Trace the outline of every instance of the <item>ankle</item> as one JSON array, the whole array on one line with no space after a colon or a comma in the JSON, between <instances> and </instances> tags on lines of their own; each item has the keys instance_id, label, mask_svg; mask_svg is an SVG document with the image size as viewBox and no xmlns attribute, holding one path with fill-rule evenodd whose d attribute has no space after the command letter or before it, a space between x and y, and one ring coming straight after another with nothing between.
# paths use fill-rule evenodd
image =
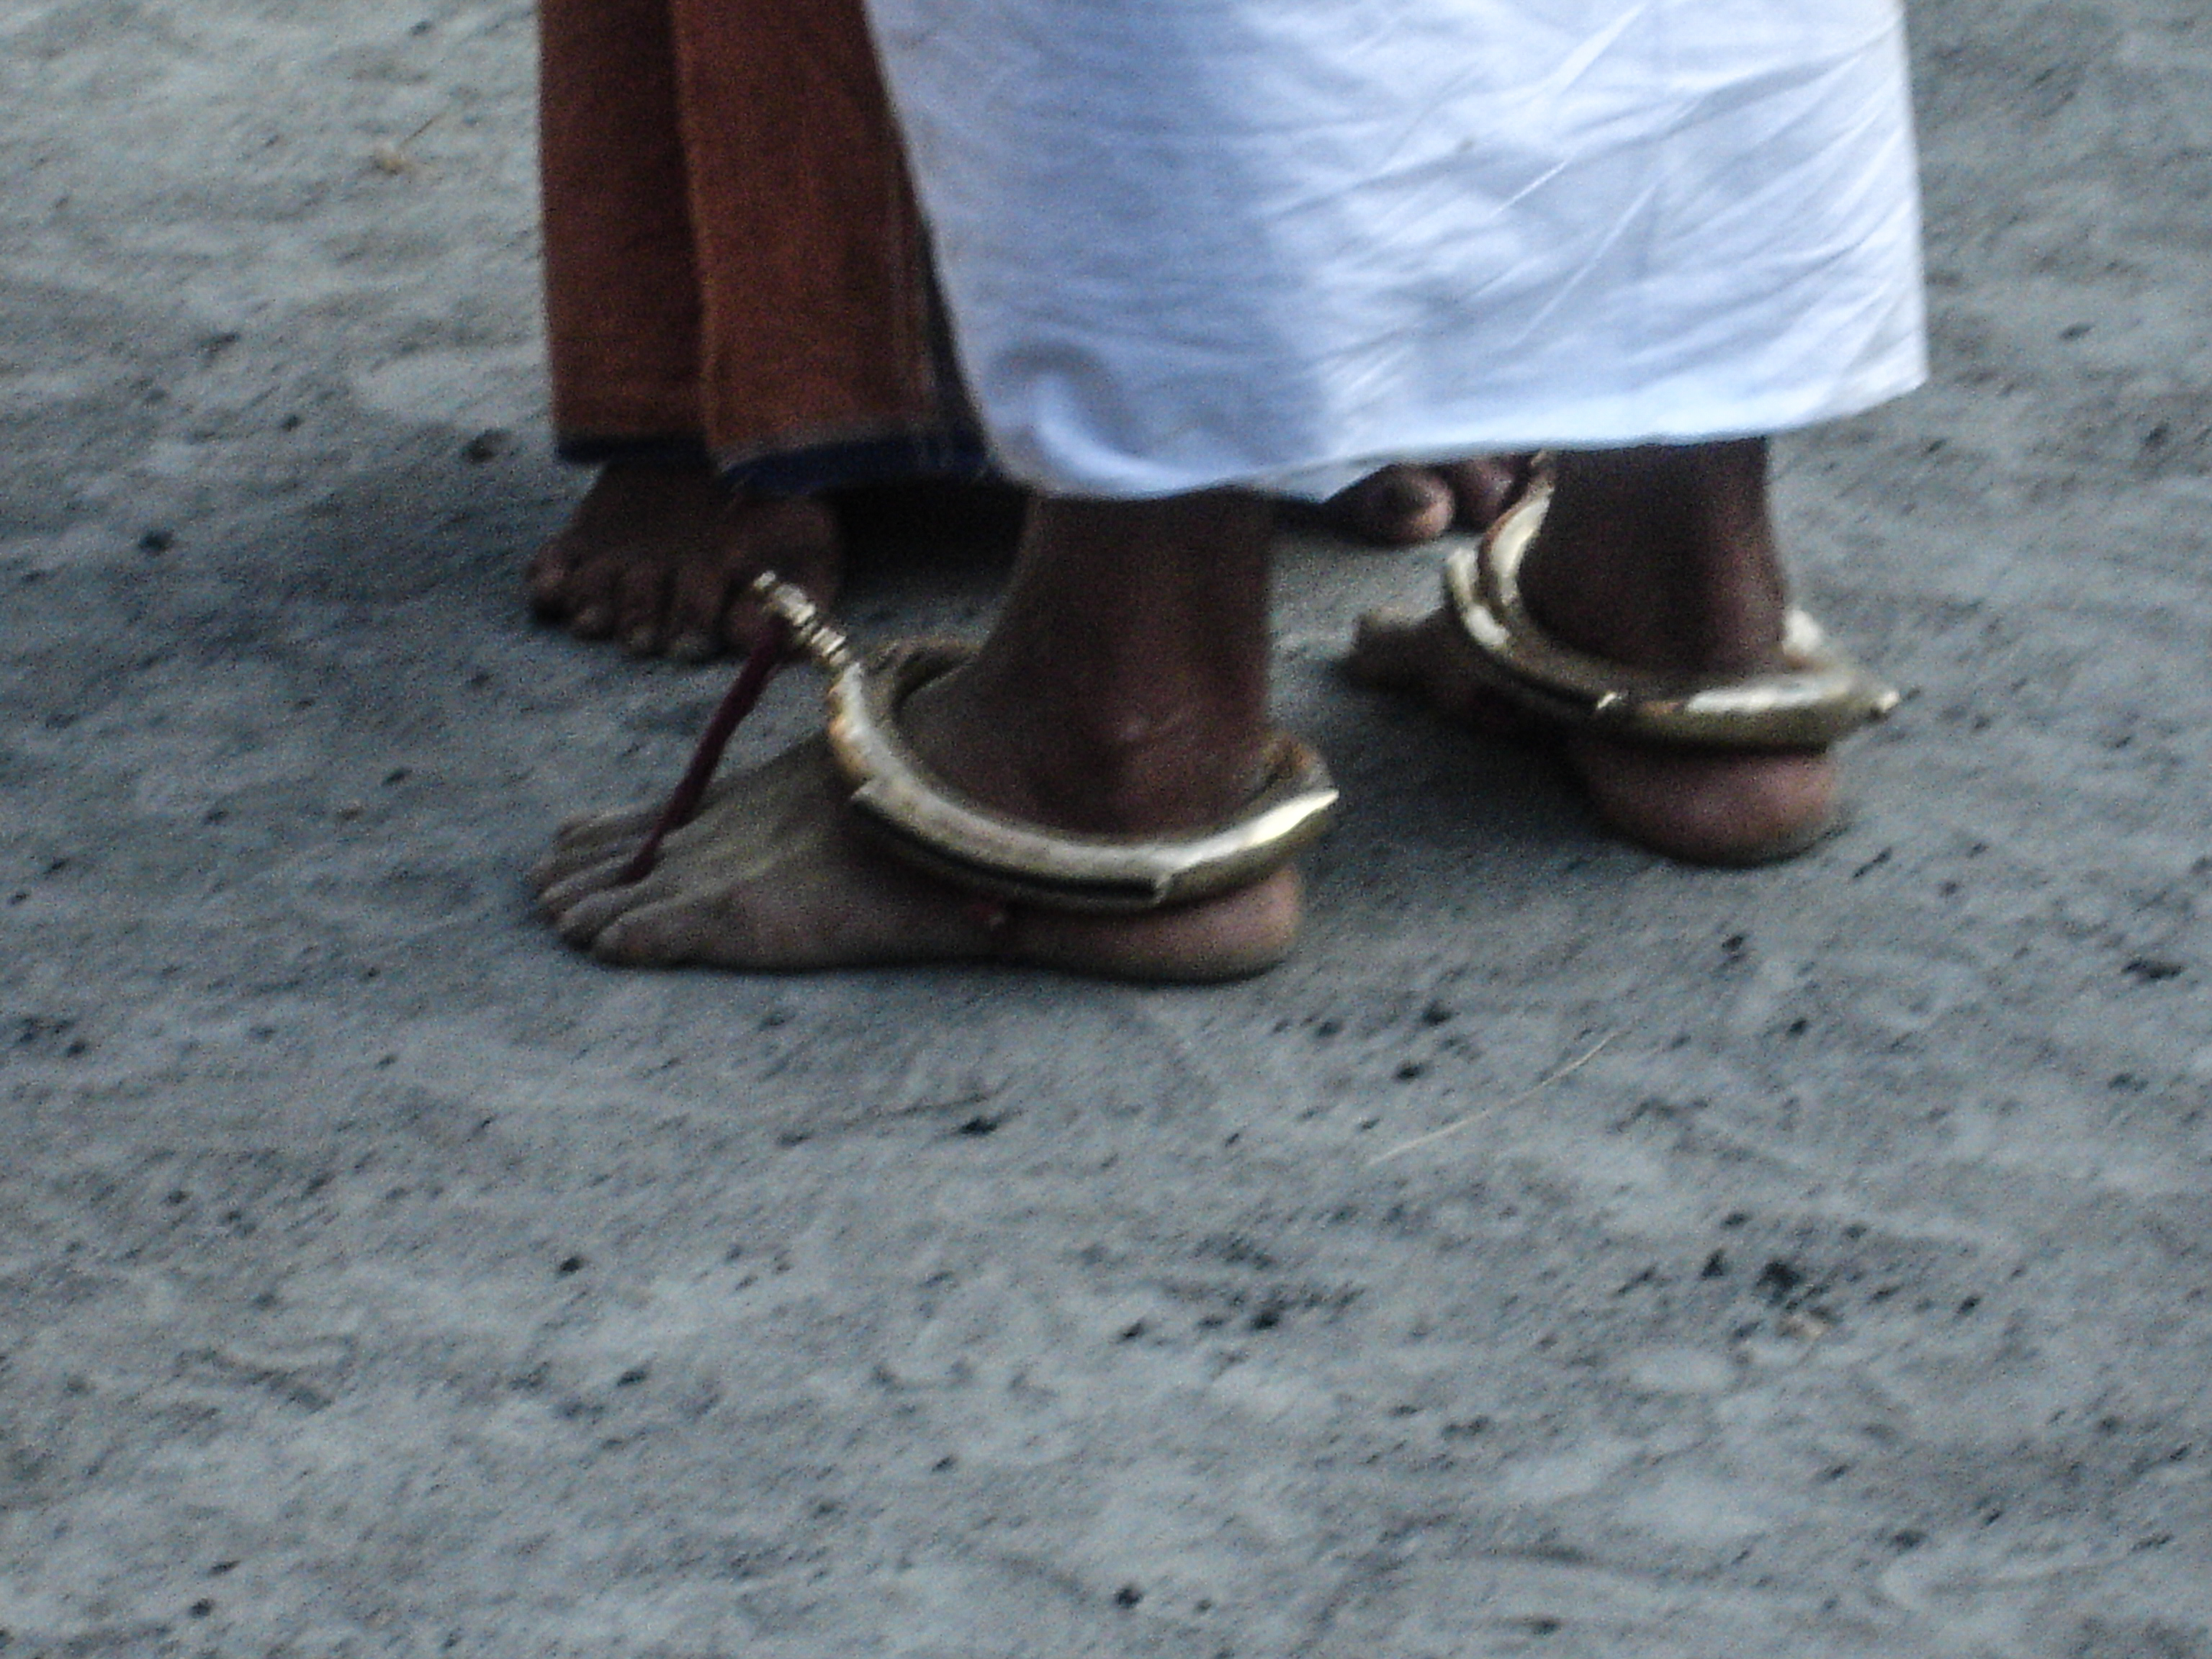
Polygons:
<instances>
[{"instance_id":1,"label":"ankle","mask_svg":"<svg viewBox=\"0 0 2212 1659\"><path fill-rule=\"evenodd\" d=\"M727 499L727 491L716 470L707 463L653 457L611 460L599 469L581 505L584 514L627 520L659 520L673 514L698 517L717 512Z\"/></svg>"},{"instance_id":2,"label":"ankle","mask_svg":"<svg viewBox=\"0 0 2212 1659\"><path fill-rule=\"evenodd\" d=\"M950 783L1000 810L1058 829L1109 836L1179 832L1218 822L1247 803L1263 769L1267 739L1267 557L1273 513L1267 501L1238 492L1214 491L1146 502L1040 499L1033 506L1013 583L992 632L967 665L908 701L908 738Z\"/></svg>"},{"instance_id":3,"label":"ankle","mask_svg":"<svg viewBox=\"0 0 2212 1659\"><path fill-rule=\"evenodd\" d=\"M1781 638L1787 598L1767 501L1764 441L1563 454L1558 460L1553 495L1541 531L1522 570L1523 590L1536 620L1565 642L1614 661L1660 672L1737 675L1773 665Z\"/></svg>"},{"instance_id":4,"label":"ankle","mask_svg":"<svg viewBox=\"0 0 2212 1659\"><path fill-rule=\"evenodd\" d=\"M1095 697L1072 702L1051 684L1012 689L963 669L909 697L902 718L907 737L933 769L963 793L1018 817L1077 833L1123 835L1176 832L1217 823L1247 803L1264 769L1267 737L1264 721L1206 699Z\"/></svg>"}]
</instances>

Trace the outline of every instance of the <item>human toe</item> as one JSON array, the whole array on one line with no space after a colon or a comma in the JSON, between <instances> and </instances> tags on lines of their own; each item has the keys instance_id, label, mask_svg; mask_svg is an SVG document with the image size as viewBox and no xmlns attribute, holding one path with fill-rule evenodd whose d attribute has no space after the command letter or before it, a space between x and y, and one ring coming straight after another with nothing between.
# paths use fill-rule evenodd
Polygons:
<instances>
[{"instance_id":1,"label":"human toe","mask_svg":"<svg viewBox=\"0 0 2212 1659\"><path fill-rule=\"evenodd\" d=\"M572 561L566 535L556 535L540 545L531 559L526 571L526 590L532 611L540 621L557 622L568 615L572 608L570 586L573 579Z\"/></svg>"},{"instance_id":2,"label":"human toe","mask_svg":"<svg viewBox=\"0 0 2212 1659\"><path fill-rule=\"evenodd\" d=\"M615 584L615 616L611 629L627 652L641 656L657 655L663 650L669 635L671 574L666 562L659 559L639 559L624 565Z\"/></svg>"},{"instance_id":3,"label":"human toe","mask_svg":"<svg viewBox=\"0 0 2212 1659\"><path fill-rule=\"evenodd\" d=\"M540 902L560 937L571 945L587 949L603 931L625 915L667 899L672 890L653 874L635 883L621 883L619 865L582 872L547 890Z\"/></svg>"},{"instance_id":4,"label":"human toe","mask_svg":"<svg viewBox=\"0 0 2212 1659\"><path fill-rule=\"evenodd\" d=\"M568 821L557 830L552 845L536 867L541 871L557 864L574 868L580 862L606 858L617 843L633 842L645 832L655 817L657 809L650 805L639 805L584 816Z\"/></svg>"},{"instance_id":5,"label":"human toe","mask_svg":"<svg viewBox=\"0 0 2212 1659\"><path fill-rule=\"evenodd\" d=\"M618 586L622 568L617 562L605 558L586 558L570 565L563 585L565 616L569 633L580 639L592 641L606 638L615 631L618 615Z\"/></svg>"},{"instance_id":6,"label":"human toe","mask_svg":"<svg viewBox=\"0 0 2212 1659\"><path fill-rule=\"evenodd\" d=\"M1436 473L1450 492L1455 504L1454 522L1463 528L1478 531L1489 528L1527 489L1534 459L1528 454L1501 454L1478 457L1437 467Z\"/></svg>"},{"instance_id":7,"label":"human toe","mask_svg":"<svg viewBox=\"0 0 2212 1659\"><path fill-rule=\"evenodd\" d=\"M763 927L762 916L728 893L708 897L683 894L639 905L608 921L587 943L594 959L613 966L716 965L740 969L769 969L834 965L842 959L833 951L825 951L817 939L779 937L774 927Z\"/></svg>"},{"instance_id":8,"label":"human toe","mask_svg":"<svg viewBox=\"0 0 2212 1659\"><path fill-rule=\"evenodd\" d=\"M591 890L611 884L616 873L624 867L639 843L637 836L619 842L571 848L555 847L538 860L530 872L530 882L547 908L570 902Z\"/></svg>"},{"instance_id":9,"label":"human toe","mask_svg":"<svg viewBox=\"0 0 2212 1659\"><path fill-rule=\"evenodd\" d=\"M1348 533L1387 546L1410 546L1432 539L1450 527L1456 507L1449 483L1433 469L1400 465L1385 467L1334 497L1328 505L1328 516Z\"/></svg>"},{"instance_id":10,"label":"human toe","mask_svg":"<svg viewBox=\"0 0 2212 1659\"><path fill-rule=\"evenodd\" d=\"M750 573L735 568L708 549L694 550L678 562L666 592L665 614L665 653L678 661L705 662L724 648L723 621L732 601L732 588Z\"/></svg>"}]
</instances>

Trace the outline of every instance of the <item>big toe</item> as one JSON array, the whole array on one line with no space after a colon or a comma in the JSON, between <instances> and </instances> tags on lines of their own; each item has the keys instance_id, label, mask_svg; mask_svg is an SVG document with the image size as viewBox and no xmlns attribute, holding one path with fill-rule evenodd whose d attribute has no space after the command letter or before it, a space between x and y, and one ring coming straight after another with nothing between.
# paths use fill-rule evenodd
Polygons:
<instances>
[{"instance_id":1,"label":"big toe","mask_svg":"<svg viewBox=\"0 0 2212 1659\"><path fill-rule=\"evenodd\" d=\"M741 653L750 650L760 640L767 625L767 615L750 589L753 578L767 571L802 589L817 604L827 605L835 598L842 576L843 559L839 528L830 511L817 500L742 502L726 518L721 542L726 600L717 615L701 621L722 648Z\"/></svg>"},{"instance_id":2,"label":"big toe","mask_svg":"<svg viewBox=\"0 0 2212 1659\"><path fill-rule=\"evenodd\" d=\"M1450 483L1433 469L1400 465L1385 467L1334 497L1328 504L1328 515L1343 532L1382 546L1412 546L1437 538L1450 527L1457 508Z\"/></svg>"},{"instance_id":3,"label":"big toe","mask_svg":"<svg viewBox=\"0 0 2212 1659\"><path fill-rule=\"evenodd\" d=\"M613 630L623 648L633 655L647 656L661 653L669 639L673 561L642 557L626 562L615 586L616 597Z\"/></svg>"}]
</instances>

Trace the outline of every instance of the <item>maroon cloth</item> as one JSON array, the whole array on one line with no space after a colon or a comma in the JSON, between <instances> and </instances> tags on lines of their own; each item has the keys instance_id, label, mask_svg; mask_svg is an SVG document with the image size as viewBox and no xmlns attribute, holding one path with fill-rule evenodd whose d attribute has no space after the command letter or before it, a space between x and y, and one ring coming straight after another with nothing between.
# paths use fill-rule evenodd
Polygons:
<instances>
[{"instance_id":1,"label":"maroon cloth","mask_svg":"<svg viewBox=\"0 0 2212 1659\"><path fill-rule=\"evenodd\" d=\"M959 396L940 370L926 246L860 0L541 0L541 158L554 422L565 453L583 456L667 446L707 452L726 465L834 446L897 451L961 426Z\"/></svg>"}]
</instances>

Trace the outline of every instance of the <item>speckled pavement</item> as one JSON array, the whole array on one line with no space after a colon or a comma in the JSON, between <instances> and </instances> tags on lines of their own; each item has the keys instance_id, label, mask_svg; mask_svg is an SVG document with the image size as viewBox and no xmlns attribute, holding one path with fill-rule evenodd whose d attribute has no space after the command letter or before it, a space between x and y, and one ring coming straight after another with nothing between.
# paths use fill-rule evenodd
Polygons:
<instances>
[{"instance_id":1,"label":"speckled pavement","mask_svg":"<svg viewBox=\"0 0 2212 1659\"><path fill-rule=\"evenodd\" d=\"M1435 559L1293 545L1281 576L1282 714L1328 751L1349 793L1342 827L1313 862L1314 927L1292 963L1249 986L1160 992L981 970L780 979L610 974L564 951L532 917L520 873L565 811L665 786L721 675L634 664L527 623L518 568L578 486L548 461L538 379L526 7L453 0L11 0L0 21L0 1656L628 1656L1691 1659L2204 1659L2212 1653L2212 1025L2203 899L2212 866L2212 20L2195 0L1917 5L1939 380L1905 404L1784 446L1781 495L1807 602L1911 694L1893 723L1854 744L1855 822L1802 863L1747 874L1678 870L1600 840L1550 768L1352 689L1331 665L1360 606L1426 593ZM985 553L890 549L863 565L848 611L865 635L979 623L996 575ZM805 730L815 694L792 676L748 745Z\"/></svg>"}]
</instances>

